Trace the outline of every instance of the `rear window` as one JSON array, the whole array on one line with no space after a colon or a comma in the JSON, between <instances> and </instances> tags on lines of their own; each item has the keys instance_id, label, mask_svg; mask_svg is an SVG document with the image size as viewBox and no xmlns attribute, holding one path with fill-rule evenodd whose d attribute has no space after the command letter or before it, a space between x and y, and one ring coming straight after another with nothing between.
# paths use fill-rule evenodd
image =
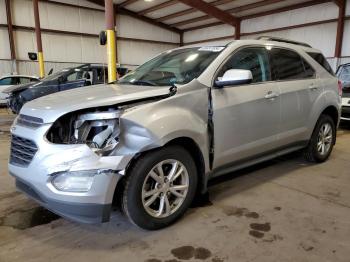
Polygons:
<instances>
[{"instance_id":1,"label":"rear window","mask_svg":"<svg viewBox=\"0 0 350 262\"><path fill-rule=\"evenodd\" d=\"M320 53L316 53L308 52L308 56L309 55L317 62L327 71L332 75L334 76L334 73L331 67L324 56Z\"/></svg>"},{"instance_id":2,"label":"rear window","mask_svg":"<svg viewBox=\"0 0 350 262\"><path fill-rule=\"evenodd\" d=\"M310 65L304 60L302 58L299 54L291 50L277 48L273 48L271 51L273 68L275 73L275 80L294 80L312 78L314 75L314 71Z\"/></svg>"}]
</instances>

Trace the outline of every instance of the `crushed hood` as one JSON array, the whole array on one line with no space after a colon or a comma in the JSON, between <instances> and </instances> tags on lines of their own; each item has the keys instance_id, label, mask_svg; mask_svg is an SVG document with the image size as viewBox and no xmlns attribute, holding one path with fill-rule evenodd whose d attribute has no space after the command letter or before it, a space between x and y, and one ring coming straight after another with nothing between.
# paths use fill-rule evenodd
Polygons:
<instances>
[{"instance_id":1,"label":"crushed hood","mask_svg":"<svg viewBox=\"0 0 350 262\"><path fill-rule=\"evenodd\" d=\"M26 103L21 110L20 114L22 114L42 118L45 123L51 123L64 114L82 109L92 108L102 106L109 106L132 101L166 95L169 94L169 90L170 86L166 87L123 85L109 84L107 85L98 85L74 89L45 96Z\"/></svg>"}]
</instances>

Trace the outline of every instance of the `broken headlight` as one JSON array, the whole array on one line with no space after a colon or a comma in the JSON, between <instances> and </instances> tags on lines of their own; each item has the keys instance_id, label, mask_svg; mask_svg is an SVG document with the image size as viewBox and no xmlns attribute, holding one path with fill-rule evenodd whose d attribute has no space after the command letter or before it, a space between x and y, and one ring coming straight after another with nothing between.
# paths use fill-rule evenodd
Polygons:
<instances>
[{"instance_id":1,"label":"broken headlight","mask_svg":"<svg viewBox=\"0 0 350 262\"><path fill-rule=\"evenodd\" d=\"M78 116L74 123L74 139L80 143L86 143L93 151L99 155L107 155L113 151L118 143L119 139L119 121L120 111L108 111L106 112L99 112L85 113Z\"/></svg>"},{"instance_id":2,"label":"broken headlight","mask_svg":"<svg viewBox=\"0 0 350 262\"><path fill-rule=\"evenodd\" d=\"M48 140L53 143L66 144L86 144L97 154L103 156L109 155L116 147L119 141L119 135L120 131L119 124L120 110L112 109L108 111L82 112L77 112L66 115L57 120L51 128L47 135Z\"/></svg>"}]
</instances>

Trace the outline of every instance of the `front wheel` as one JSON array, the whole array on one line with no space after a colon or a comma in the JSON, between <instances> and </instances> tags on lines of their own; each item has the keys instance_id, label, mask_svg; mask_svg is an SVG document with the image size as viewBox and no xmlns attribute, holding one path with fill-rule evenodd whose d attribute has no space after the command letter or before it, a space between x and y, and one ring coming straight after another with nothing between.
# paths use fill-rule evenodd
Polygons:
<instances>
[{"instance_id":1,"label":"front wheel","mask_svg":"<svg viewBox=\"0 0 350 262\"><path fill-rule=\"evenodd\" d=\"M142 155L131 167L127 173L127 177L122 200L122 207L124 212L133 223L142 228L150 230L156 230L170 225L183 215L193 200L196 191L197 183L197 171L192 157L186 150L179 146L168 146Z\"/></svg>"},{"instance_id":2,"label":"front wheel","mask_svg":"<svg viewBox=\"0 0 350 262\"><path fill-rule=\"evenodd\" d=\"M336 138L336 131L335 124L332 118L328 115L321 115L318 121L314 130L308 146L305 150L305 156L306 160L313 162L322 162L326 161L329 157L332 151Z\"/></svg>"}]
</instances>

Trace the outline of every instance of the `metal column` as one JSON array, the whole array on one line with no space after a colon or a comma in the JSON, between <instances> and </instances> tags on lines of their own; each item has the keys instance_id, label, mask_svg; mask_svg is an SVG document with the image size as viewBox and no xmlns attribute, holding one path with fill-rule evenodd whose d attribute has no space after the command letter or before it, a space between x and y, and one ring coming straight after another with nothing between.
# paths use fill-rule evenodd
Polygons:
<instances>
[{"instance_id":1,"label":"metal column","mask_svg":"<svg viewBox=\"0 0 350 262\"><path fill-rule=\"evenodd\" d=\"M110 83L117 80L116 59L116 44L115 23L115 17L113 1L111 0L105 0L105 18L106 22L107 44L107 49L108 71L108 82Z\"/></svg>"},{"instance_id":2,"label":"metal column","mask_svg":"<svg viewBox=\"0 0 350 262\"><path fill-rule=\"evenodd\" d=\"M39 9L38 4L38 0L33 0L34 17L35 23L35 29L37 45L38 54L39 70L39 74L40 78L43 78L45 75L44 60L42 46L41 31L40 24Z\"/></svg>"}]
</instances>

